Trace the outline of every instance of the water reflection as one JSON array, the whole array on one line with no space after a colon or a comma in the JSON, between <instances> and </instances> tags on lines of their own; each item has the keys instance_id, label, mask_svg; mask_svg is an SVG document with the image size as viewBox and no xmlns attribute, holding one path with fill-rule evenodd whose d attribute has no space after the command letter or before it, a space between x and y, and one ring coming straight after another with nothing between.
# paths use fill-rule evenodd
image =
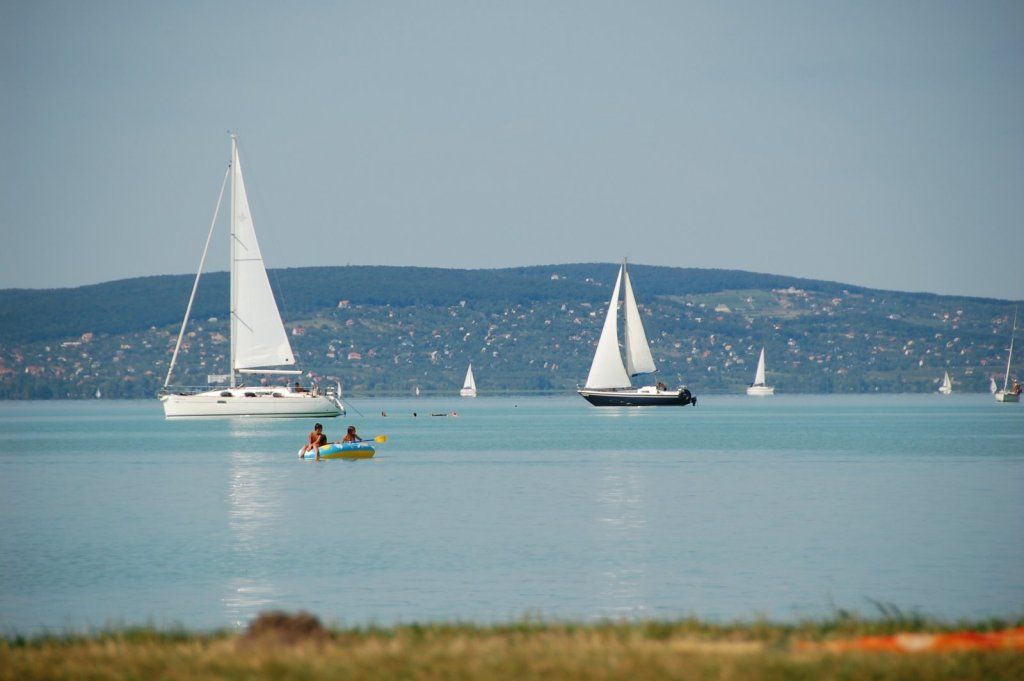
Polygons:
<instances>
[{"instance_id":1,"label":"water reflection","mask_svg":"<svg viewBox=\"0 0 1024 681\"><path fill-rule=\"evenodd\" d=\"M273 481L262 467L258 458L249 447L241 446L229 455L230 473L228 492L228 522L231 538L231 572L222 601L227 621L235 628L243 628L257 614L275 604L279 593L263 564L263 558L270 544L271 528L281 509L281 502ZM231 424L232 441L241 445L258 434L238 424Z\"/></svg>"},{"instance_id":2,"label":"water reflection","mask_svg":"<svg viewBox=\"0 0 1024 681\"><path fill-rule=\"evenodd\" d=\"M649 552L646 510L645 477L617 459L608 463L607 469L599 479L596 503L597 512L596 523L597 552L595 563L600 569L594 576L594 594L598 617L629 618L645 616L650 610L647 594L647 577L649 565Z\"/></svg>"}]
</instances>

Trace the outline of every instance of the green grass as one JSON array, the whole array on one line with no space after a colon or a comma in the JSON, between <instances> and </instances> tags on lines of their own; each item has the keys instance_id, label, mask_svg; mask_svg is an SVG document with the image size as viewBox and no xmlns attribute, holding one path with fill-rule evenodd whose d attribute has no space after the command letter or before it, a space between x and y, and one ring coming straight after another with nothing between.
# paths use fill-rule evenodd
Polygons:
<instances>
[{"instance_id":1,"label":"green grass","mask_svg":"<svg viewBox=\"0 0 1024 681\"><path fill-rule=\"evenodd\" d=\"M796 652L796 641L821 641L908 631L998 630L1024 623L997 620L947 623L896 613L878 620L864 619L840 612L831 620L781 624L768 621L716 624L693 619L642 622L556 623L528 620L503 625L431 624L303 630L275 624L257 634L203 633L132 628L83 634L0 639L0 680L17 679L423 679L874 679L1024 679L1024 654L1009 652L901 654L856 653L837 654Z\"/></svg>"}]
</instances>

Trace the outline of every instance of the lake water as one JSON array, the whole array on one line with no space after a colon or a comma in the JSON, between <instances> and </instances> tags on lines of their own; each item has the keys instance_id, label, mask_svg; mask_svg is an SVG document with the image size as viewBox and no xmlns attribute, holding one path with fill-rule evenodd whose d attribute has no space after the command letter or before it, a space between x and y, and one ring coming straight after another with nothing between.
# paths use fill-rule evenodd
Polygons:
<instances>
[{"instance_id":1,"label":"lake water","mask_svg":"<svg viewBox=\"0 0 1024 681\"><path fill-rule=\"evenodd\" d=\"M697 408L597 409L577 397L365 399L353 403L363 413L324 422L333 440L352 422L364 437L387 433L374 460L303 462L294 456L313 420L164 420L159 402L0 402L0 631L25 633L125 624L183 625L195 628L240 627L263 609L307 610L337 624L468 620L487 623L529 616L564 619L680 617L792 619L827 616L836 607L877 615L874 601L945 618L1024 615L1024 407L997 404L988 396L779 396L767 399L708 396ZM425 415L456 410L458 418Z\"/></svg>"}]
</instances>

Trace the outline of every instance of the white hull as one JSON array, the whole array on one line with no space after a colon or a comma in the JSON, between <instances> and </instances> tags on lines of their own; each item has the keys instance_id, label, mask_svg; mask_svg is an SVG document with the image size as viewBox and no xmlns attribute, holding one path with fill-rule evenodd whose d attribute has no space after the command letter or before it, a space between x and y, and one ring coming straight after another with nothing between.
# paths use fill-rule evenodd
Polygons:
<instances>
[{"instance_id":1,"label":"white hull","mask_svg":"<svg viewBox=\"0 0 1024 681\"><path fill-rule=\"evenodd\" d=\"M460 391L460 397L476 397L477 393L475 388L462 388Z\"/></svg>"},{"instance_id":2,"label":"white hull","mask_svg":"<svg viewBox=\"0 0 1024 681\"><path fill-rule=\"evenodd\" d=\"M747 395L752 396L770 396L774 395L774 386L755 385L747 387Z\"/></svg>"},{"instance_id":3,"label":"white hull","mask_svg":"<svg viewBox=\"0 0 1024 681\"><path fill-rule=\"evenodd\" d=\"M951 387L942 386L938 389L938 393L944 395L949 395L953 392Z\"/></svg>"},{"instance_id":4,"label":"white hull","mask_svg":"<svg viewBox=\"0 0 1024 681\"><path fill-rule=\"evenodd\" d=\"M239 417L294 418L300 417L329 418L345 414L345 408L332 396L293 392L286 388L244 387L231 389L226 388L216 389L194 394L165 394L160 397L167 418L184 417Z\"/></svg>"},{"instance_id":5,"label":"white hull","mask_svg":"<svg viewBox=\"0 0 1024 681\"><path fill-rule=\"evenodd\" d=\"M995 399L997 402L1012 403L1016 403L1020 402L1020 395L1016 393L1000 390L994 394Z\"/></svg>"}]
</instances>

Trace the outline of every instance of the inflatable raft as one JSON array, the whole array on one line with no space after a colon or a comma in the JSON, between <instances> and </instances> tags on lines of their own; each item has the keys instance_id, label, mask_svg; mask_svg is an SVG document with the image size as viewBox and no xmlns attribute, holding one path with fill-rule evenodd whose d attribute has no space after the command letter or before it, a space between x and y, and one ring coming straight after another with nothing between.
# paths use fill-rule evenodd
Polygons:
<instances>
[{"instance_id":1,"label":"inflatable raft","mask_svg":"<svg viewBox=\"0 0 1024 681\"><path fill-rule=\"evenodd\" d=\"M372 441L353 442L347 443L331 443L320 448L320 459L356 459L369 458L373 457L375 453L375 449ZM315 460L316 456L315 451L310 451L305 454L305 459ZM297 453L301 459L303 452L302 447Z\"/></svg>"}]
</instances>

